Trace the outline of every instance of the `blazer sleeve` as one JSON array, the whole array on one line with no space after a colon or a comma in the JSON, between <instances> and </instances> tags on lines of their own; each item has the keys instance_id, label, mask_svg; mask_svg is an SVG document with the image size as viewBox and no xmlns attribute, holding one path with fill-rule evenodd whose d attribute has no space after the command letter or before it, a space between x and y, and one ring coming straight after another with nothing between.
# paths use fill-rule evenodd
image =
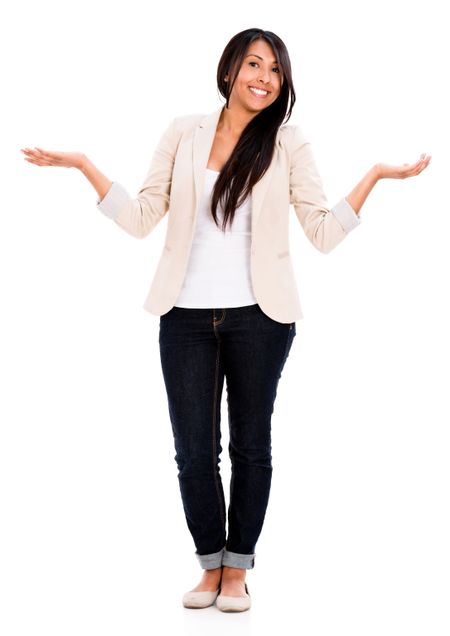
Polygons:
<instances>
[{"instance_id":1,"label":"blazer sleeve","mask_svg":"<svg viewBox=\"0 0 450 636\"><path fill-rule=\"evenodd\" d=\"M318 250L324 253L328 253L342 241L350 231L360 224L361 219L344 197L334 207L330 208L324 192L322 181L315 160L310 143L306 140L300 127L293 125L292 130L291 159L290 164L290 202L294 207L296 215L300 222L307 237Z\"/></svg>"},{"instance_id":2,"label":"blazer sleeve","mask_svg":"<svg viewBox=\"0 0 450 636\"><path fill-rule=\"evenodd\" d=\"M165 215L169 208L173 166L178 145L181 135L177 127L177 117L171 122L161 136L155 150L146 176L136 198L132 198L128 192L121 183L115 180L102 200L97 200L96 205L100 211L131 235L137 238L143 238L148 235Z\"/></svg>"}]
</instances>

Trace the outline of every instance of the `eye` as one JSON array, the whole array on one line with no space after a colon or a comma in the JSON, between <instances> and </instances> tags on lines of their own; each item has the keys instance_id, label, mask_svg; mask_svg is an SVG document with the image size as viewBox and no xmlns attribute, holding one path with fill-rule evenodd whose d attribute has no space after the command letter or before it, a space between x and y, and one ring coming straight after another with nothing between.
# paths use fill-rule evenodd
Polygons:
<instances>
[{"instance_id":1,"label":"eye","mask_svg":"<svg viewBox=\"0 0 450 636\"><path fill-rule=\"evenodd\" d=\"M280 73L280 69L277 67L275 67L271 70L275 70L278 73ZM254 61L250 61L252 62L249 62L249 64L258 64L258 63Z\"/></svg>"}]
</instances>

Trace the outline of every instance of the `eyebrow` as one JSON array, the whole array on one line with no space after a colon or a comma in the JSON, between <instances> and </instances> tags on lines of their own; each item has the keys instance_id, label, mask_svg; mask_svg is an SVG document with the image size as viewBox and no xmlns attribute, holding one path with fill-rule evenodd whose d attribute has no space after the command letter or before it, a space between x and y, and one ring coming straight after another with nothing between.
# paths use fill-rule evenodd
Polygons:
<instances>
[{"instance_id":1,"label":"eyebrow","mask_svg":"<svg viewBox=\"0 0 450 636\"><path fill-rule=\"evenodd\" d=\"M259 58L260 60L264 60L263 59L261 56L254 54L249 54L245 57L253 56L252 55ZM276 60L273 61L274 64L278 64L278 61Z\"/></svg>"}]
</instances>

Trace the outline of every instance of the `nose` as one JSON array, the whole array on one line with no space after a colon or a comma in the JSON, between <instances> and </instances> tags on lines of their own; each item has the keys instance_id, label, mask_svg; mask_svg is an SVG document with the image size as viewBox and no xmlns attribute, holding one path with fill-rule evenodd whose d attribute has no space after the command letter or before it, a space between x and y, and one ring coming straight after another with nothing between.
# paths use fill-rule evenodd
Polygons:
<instances>
[{"instance_id":1,"label":"nose","mask_svg":"<svg viewBox=\"0 0 450 636\"><path fill-rule=\"evenodd\" d=\"M271 80L270 79L269 71L265 70L267 71L262 70L260 73L259 77L259 81L261 81L265 83L267 83Z\"/></svg>"}]
</instances>

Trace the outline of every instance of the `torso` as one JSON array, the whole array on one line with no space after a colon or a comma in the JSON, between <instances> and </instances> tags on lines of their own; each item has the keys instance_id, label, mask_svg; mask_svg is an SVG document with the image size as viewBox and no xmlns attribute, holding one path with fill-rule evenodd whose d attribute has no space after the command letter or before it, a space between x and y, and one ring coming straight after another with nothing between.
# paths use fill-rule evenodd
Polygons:
<instances>
[{"instance_id":1,"label":"torso","mask_svg":"<svg viewBox=\"0 0 450 636\"><path fill-rule=\"evenodd\" d=\"M212 146L207 166L211 170L220 171L228 160L232 153L234 148L238 141L238 138L223 137L218 131L216 134Z\"/></svg>"}]
</instances>

